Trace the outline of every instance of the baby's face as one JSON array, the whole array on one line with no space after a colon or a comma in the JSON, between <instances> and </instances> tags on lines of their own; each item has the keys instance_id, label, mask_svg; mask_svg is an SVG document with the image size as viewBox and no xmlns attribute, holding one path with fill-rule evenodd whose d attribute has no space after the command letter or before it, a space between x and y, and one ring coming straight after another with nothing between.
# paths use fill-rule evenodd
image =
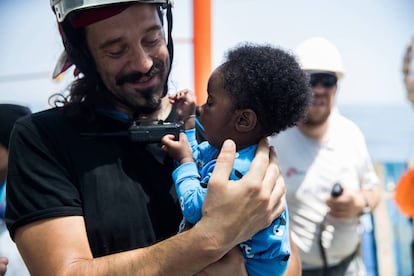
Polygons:
<instances>
[{"instance_id":1,"label":"baby's face","mask_svg":"<svg viewBox=\"0 0 414 276\"><path fill-rule=\"evenodd\" d=\"M205 136L209 143L215 147L220 148L225 139L229 138L233 138L235 133L234 126L236 118L237 117L234 111L233 106L232 99L228 93L224 88L222 75L219 69L216 69L210 77L207 88L208 96L206 103L200 108L200 115L199 119L205 130Z\"/></svg>"}]
</instances>

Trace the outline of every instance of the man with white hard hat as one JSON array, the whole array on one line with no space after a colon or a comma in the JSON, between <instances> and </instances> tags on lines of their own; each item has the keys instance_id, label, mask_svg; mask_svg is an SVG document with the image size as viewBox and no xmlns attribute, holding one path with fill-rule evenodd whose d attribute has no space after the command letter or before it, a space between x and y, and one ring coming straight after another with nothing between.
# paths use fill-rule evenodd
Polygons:
<instances>
[{"instance_id":1,"label":"man with white hard hat","mask_svg":"<svg viewBox=\"0 0 414 276\"><path fill-rule=\"evenodd\" d=\"M370 212L377 206L379 199L378 179L376 175L368 152L363 134L355 124L340 114L334 107L338 81L344 77L344 65L338 49L327 39L320 37L313 37L298 45L295 52L302 69L307 72L313 95L313 99L306 118L295 127L287 130L272 138L271 144L276 147L280 166L287 188L287 199L291 224L292 237L300 252L302 263L303 275L356 275L363 270L356 257L360 241L358 232L359 218L362 214Z\"/></svg>"}]
</instances>

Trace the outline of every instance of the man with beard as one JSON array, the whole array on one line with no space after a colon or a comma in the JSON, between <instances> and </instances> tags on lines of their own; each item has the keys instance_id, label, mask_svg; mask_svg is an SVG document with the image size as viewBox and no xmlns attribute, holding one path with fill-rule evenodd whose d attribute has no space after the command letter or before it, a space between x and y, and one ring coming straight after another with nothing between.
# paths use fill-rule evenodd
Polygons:
<instances>
[{"instance_id":1,"label":"man with beard","mask_svg":"<svg viewBox=\"0 0 414 276\"><path fill-rule=\"evenodd\" d=\"M337 81L344 76L343 63L339 52L333 44L324 38L314 37L303 42L294 50L303 70L308 74L313 96L306 118L295 127L287 130L272 138L271 142L277 149L279 164L287 186L287 199L293 240L299 250L302 263L303 275L356 275L365 269L357 256L360 241L359 228L359 217L363 214L372 211L380 201L378 182L366 145L363 135L355 124L341 115L334 107L335 97L337 90Z\"/></svg>"},{"instance_id":2,"label":"man with beard","mask_svg":"<svg viewBox=\"0 0 414 276\"><path fill-rule=\"evenodd\" d=\"M172 179L173 161L162 151L159 143L137 143L127 134L134 121L164 120L173 122L177 116L165 96L173 51L171 36L172 17L170 1L164 0L109 0L91 1L51 0L51 6L57 18L65 49L59 73L73 63L76 67L75 73L80 73L72 85L63 106L37 113L16 124L10 140L6 220L11 236L16 243L29 270L32 275L194 275L202 271L206 275L246 275L243 258L236 246L270 224L284 209L284 183L278 172L274 152L263 138L260 143L250 171L237 183L228 180L235 154L235 143L230 140L224 141L210 182L201 220L193 228L176 235L181 217ZM163 22L165 9L169 33L165 39Z\"/></svg>"}]
</instances>

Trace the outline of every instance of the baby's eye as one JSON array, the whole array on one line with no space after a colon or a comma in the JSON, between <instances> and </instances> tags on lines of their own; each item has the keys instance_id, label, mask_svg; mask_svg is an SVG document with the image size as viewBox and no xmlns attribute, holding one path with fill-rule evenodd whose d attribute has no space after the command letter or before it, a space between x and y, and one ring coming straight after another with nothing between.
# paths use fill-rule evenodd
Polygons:
<instances>
[{"instance_id":1,"label":"baby's eye","mask_svg":"<svg viewBox=\"0 0 414 276\"><path fill-rule=\"evenodd\" d=\"M209 106L211 106L213 103L213 99L212 101L211 97L208 97L205 104Z\"/></svg>"}]
</instances>

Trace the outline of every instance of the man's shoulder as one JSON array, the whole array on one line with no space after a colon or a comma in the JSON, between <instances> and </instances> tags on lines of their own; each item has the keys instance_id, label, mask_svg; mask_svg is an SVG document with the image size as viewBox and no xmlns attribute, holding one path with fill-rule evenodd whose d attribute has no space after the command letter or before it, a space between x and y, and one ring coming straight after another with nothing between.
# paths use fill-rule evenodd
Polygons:
<instances>
[{"instance_id":1,"label":"man's shoulder","mask_svg":"<svg viewBox=\"0 0 414 276\"><path fill-rule=\"evenodd\" d=\"M345 132L349 134L363 135L362 134L362 132L360 128L355 122L341 114L340 112L336 111L331 113L331 118L332 124L335 129L335 131L340 132Z\"/></svg>"},{"instance_id":2,"label":"man's shoulder","mask_svg":"<svg viewBox=\"0 0 414 276\"><path fill-rule=\"evenodd\" d=\"M58 125L62 123L63 117L62 112L58 109L60 108L51 108L53 109L48 109L41 111L36 112L24 117L23 117L16 121L16 128L29 128L29 129L38 127L38 126L42 127L46 127L50 125Z\"/></svg>"},{"instance_id":3,"label":"man's shoulder","mask_svg":"<svg viewBox=\"0 0 414 276\"><path fill-rule=\"evenodd\" d=\"M275 146L277 145L288 144L293 142L297 138L300 133L297 127L296 126L287 129L277 134L272 136L270 139L271 145Z\"/></svg>"},{"instance_id":4,"label":"man's shoulder","mask_svg":"<svg viewBox=\"0 0 414 276\"><path fill-rule=\"evenodd\" d=\"M34 141L38 141L39 139L51 142L61 140L65 141L75 136L79 136L84 123L82 122L77 123L77 122L67 117L61 107L57 107L37 112L23 118L15 123L14 135L27 138Z\"/></svg>"}]
</instances>

